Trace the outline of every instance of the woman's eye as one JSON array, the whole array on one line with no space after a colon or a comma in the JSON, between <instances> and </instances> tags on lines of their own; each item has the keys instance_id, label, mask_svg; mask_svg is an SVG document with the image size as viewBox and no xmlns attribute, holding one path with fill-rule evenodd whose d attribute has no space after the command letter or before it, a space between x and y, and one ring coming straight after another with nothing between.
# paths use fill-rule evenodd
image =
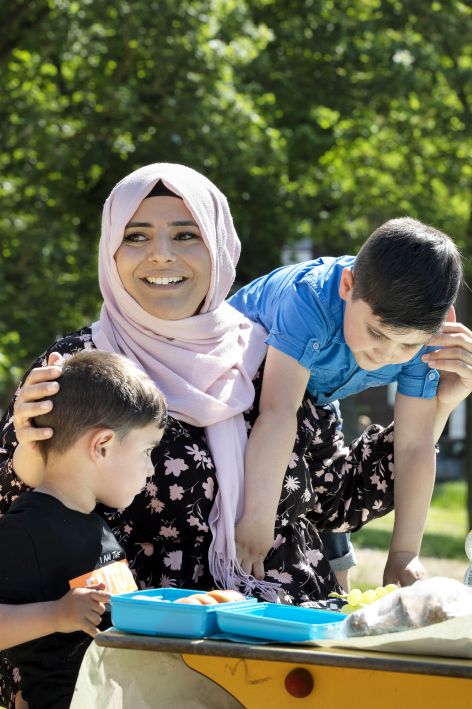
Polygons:
<instances>
[{"instance_id":1,"label":"woman's eye","mask_svg":"<svg viewBox=\"0 0 472 709\"><path fill-rule=\"evenodd\" d=\"M368 327L368 332L370 336L374 339L382 339L382 335L378 333L377 333L369 328Z\"/></svg>"},{"instance_id":2,"label":"woman's eye","mask_svg":"<svg viewBox=\"0 0 472 709\"><path fill-rule=\"evenodd\" d=\"M197 234L190 232L179 232L179 233L175 235L174 240L181 241L187 241L199 239L201 238L199 234Z\"/></svg>"},{"instance_id":3,"label":"woman's eye","mask_svg":"<svg viewBox=\"0 0 472 709\"><path fill-rule=\"evenodd\" d=\"M145 234L137 232L132 232L124 235L123 241L129 243L136 243L143 242L148 240L148 238Z\"/></svg>"}]
</instances>

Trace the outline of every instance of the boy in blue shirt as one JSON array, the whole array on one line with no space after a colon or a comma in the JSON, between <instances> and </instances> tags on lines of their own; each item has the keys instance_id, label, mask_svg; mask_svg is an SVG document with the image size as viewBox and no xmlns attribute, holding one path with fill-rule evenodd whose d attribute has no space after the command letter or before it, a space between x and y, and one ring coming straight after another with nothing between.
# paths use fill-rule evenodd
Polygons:
<instances>
[{"instance_id":1,"label":"boy in blue shirt","mask_svg":"<svg viewBox=\"0 0 472 709\"><path fill-rule=\"evenodd\" d=\"M236 527L237 555L243 569L259 578L264 576L263 561L273 542L274 521L284 475L293 447L296 429L296 415L306 388L316 405L323 405L369 388L396 382L394 455L395 459L395 521L383 582L408 585L425 574L418 556L435 478L435 453L434 432L439 374L427 362L427 343L446 321L455 319L453 307L462 278L461 256L449 236L410 218L389 220L376 230L363 245L357 257L323 258L277 269L245 286L230 299L230 303L252 320L263 325L269 334L259 415L250 436L246 453L245 496L244 512Z\"/></svg>"}]
</instances>

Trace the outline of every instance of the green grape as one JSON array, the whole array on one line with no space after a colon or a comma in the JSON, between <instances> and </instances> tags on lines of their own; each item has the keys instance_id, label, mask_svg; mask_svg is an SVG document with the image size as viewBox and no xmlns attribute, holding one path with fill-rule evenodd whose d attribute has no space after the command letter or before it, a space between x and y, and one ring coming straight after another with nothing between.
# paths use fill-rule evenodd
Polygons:
<instances>
[{"instance_id":1,"label":"green grape","mask_svg":"<svg viewBox=\"0 0 472 709\"><path fill-rule=\"evenodd\" d=\"M345 604L340 609L342 613L348 614L353 612L359 609L359 606L353 606L349 604Z\"/></svg>"},{"instance_id":2,"label":"green grape","mask_svg":"<svg viewBox=\"0 0 472 709\"><path fill-rule=\"evenodd\" d=\"M347 605L348 604L352 606L358 606L362 601L363 594L361 590L357 588L353 588L346 596Z\"/></svg>"},{"instance_id":3,"label":"green grape","mask_svg":"<svg viewBox=\"0 0 472 709\"><path fill-rule=\"evenodd\" d=\"M362 593L362 603L365 604L370 604L374 602L377 598L377 595L375 590L371 589Z\"/></svg>"},{"instance_id":4,"label":"green grape","mask_svg":"<svg viewBox=\"0 0 472 709\"><path fill-rule=\"evenodd\" d=\"M389 584L385 586L387 593L390 593L398 589L398 586L395 584Z\"/></svg>"},{"instance_id":5,"label":"green grape","mask_svg":"<svg viewBox=\"0 0 472 709\"><path fill-rule=\"evenodd\" d=\"M388 594L388 592L386 588L381 586L379 586L375 588L376 599L380 599L381 598Z\"/></svg>"}]
</instances>

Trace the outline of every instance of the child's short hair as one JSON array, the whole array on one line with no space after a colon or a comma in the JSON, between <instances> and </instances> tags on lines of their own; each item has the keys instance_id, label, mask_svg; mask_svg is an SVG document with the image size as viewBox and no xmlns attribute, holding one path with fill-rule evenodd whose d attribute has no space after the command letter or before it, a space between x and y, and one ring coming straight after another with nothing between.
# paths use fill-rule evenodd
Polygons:
<instances>
[{"instance_id":1,"label":"child's short hair","mask_svg":"<svg viewBox=\"0 0 472 709\"><path fill-rule=\"evenodd\" d=\"M354 269L353 299L361 299L366 302L385 325L397 329L413 329L431 333L440 329L450 307L456 300L463 273L460 253L452 240L445 234L412 218L407 217L389 220L374 231L361 248L356 258Z\"/></svg>"},{"instance_id":2,"label":"child's short hair","mask_svg":"<svg viewBox=\"0 0 472 709\"><path fill-rule=\"evenodd\" d=\"M120 439L125 437L130 431L154 423L161 429L167 424L167 405L164 397L149 377L127 358L118 354L97 350L95 351L83 351L65 360L62 374L58 381L60 388L58 393L49 398L53 403L53 409L49 412L35 417L35 424L40 427L51 427L55 434L49 439L38 442L43 456L46 460L49 452L63 453L68 449L88 430L101 427L109 428L116 432Z\"/></svg>"}]
</instances>

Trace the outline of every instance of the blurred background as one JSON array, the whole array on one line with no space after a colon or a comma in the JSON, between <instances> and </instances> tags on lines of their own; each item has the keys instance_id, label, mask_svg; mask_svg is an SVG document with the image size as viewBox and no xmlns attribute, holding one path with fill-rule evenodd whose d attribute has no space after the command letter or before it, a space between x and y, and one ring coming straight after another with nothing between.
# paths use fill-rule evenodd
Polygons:
<instances>
[{"instance_id":1,"label":"blurred background","mask_svg":"<svg viewBox=\"0 0 472 709\"><path fill-rule=\"evenodd\" d=\"M96 319L99 307L96 261L102 203L115 183L135 168L154 161L182 162L203 172L227 194L243 246L238 275L239 285L279 265L318 256L353 253L377 225L392 217L410 214L451 234L463 252L467 279L471 283L472 231L471 202L472 164L472 11L469 3L456 0L205 0L147 0L94 2L90 0L13 0L0 7L0 408L6 404L27 365L57 336ZM462 559L465 529L472 525L472 452L472 403L454 413L441 443L438 471L444 510L459 509L459 517L444 524L457 532L457 557ZM375 389L343 402L347 436L353 437L368 420L387 424L392 415L393 391ZM470 291L464 288L459 305L459 318L470 324ZM436 548L445 546L441 531Z\"/></svg>"}]
</instances>

